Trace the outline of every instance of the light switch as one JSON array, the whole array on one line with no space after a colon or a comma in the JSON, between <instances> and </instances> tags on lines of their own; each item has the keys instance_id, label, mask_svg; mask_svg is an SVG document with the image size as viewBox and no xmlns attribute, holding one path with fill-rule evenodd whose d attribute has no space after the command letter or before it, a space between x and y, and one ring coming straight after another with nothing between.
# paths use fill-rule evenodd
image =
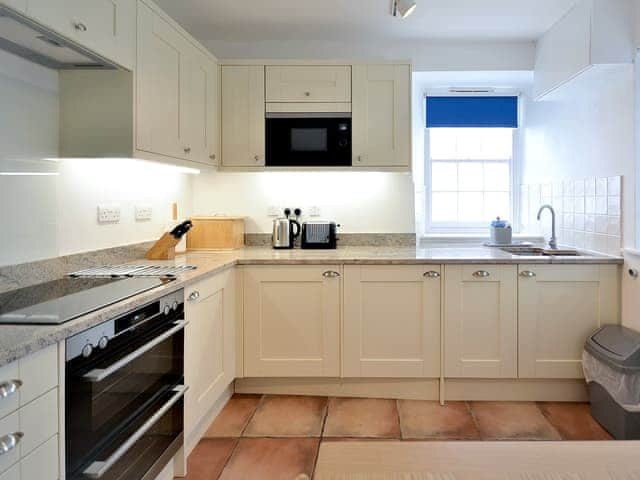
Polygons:
<instances>
[{"instance_id":1,"label":"light switch","mask_svg":"<svg viewBox=\"0 0 640 480\"><path fill-rule=\"evenodd\" d=\"M135 205L135 221L147 221L152 219L152 207L148 205Z\"/></svg>"},{"instance_id":2,"label":"light switch","mask_svg":"<svg viewBox=\"0 0 640 480\"><path fill-rule=\"evenodd\" d=\"M116 204L111 204L107 205L98 205L98 223L119 223L121 215L121 210L120 205Z\"/></svg>"}]
</instances>

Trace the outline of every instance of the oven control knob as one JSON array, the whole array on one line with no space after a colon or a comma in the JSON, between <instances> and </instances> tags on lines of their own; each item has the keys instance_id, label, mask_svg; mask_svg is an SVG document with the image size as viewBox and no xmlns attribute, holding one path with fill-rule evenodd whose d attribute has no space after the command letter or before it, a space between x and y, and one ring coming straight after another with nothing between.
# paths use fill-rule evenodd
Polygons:
<instances>
[{"instance_id":1,"label":"oven control knob","mask_svg":"<svg viewBox=\"0 0 640 480\"><path fill-rule=\"evenodd\" d=\"M165 315L169 315L171 311L171 308L169 304L166 304L163 309L164 316Z\"/></svg>"},{"instance_id":2,"label":"oven control knob","mask_svg":"<svg viewBox=\"0 0 640 480\"><path fill-rule=\"evenodd\" d=\"M176 311L178 310L179 305L178 301L174 301L172 305L173 310Z\"/></svg>"},{"instance_id":3,"label":"oven control knob","mask_svg":"<svg viewBox=\"0 0 640 480\"><path fill-rule=\"evenodd\" d=\"M82 356L85 358L89 357L92 354L93 350L93 346L90 344L86 344L82 349Z\"/></svg>"},{"instance_id":4,"label":"oven control knob","mask_svg":"<svg viewBox=\"0 0 640 480\"><path fill-rule=\"evenodd\" d=\"M109 340L106 336L102 336L104 337L101 337L98 343L98 347L101 349L105 349L107 347Z\"/></svg>"}]
</instances>

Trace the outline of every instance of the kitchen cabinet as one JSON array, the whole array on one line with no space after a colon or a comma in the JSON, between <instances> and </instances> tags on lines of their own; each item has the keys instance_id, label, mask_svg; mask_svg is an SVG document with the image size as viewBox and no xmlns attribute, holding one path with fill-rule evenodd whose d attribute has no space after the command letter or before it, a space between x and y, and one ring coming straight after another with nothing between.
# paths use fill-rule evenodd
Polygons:
<instances>
[{"instance_id":1,"label":"kitchen cabinet","mask_svg":"<svg viewBox=\"0 0 640 480\"><path fill-rule=\"evenodd\" d=\"M519 347L519 378L583 378L581 359L585 341L590 334L603 324L620 323L619 270L616 265L520 265L518 285Z\"/></svg>"},{"instance_id":2,"label":"kitchen cabinet","mask_svg":"<svg viewBox=\"0 0 640 480\"><path fill-rule=\"evenodd\" d=\"M108 59L113 61L130 70L133 70L135 42L135 30L136 0L28 0L26 12L28 16L36 20L49 28Z\"/></svg>"},{"instance_id":3,"label":"kitchen cabinet","mask_svg":"<svg viewBox=\"0 0 640 480\"><path fill-rule=\"evenodd\" d=\"M444 373L447 378L517 378L518 370L517 265L447 265L445 269L444 300Z\"/></svg>"},{"instance_id":4,"label":"kitchen cabinet","mask_svg":"<svg viewBox=\"0 0 640 480\"><path fill-rule=\"evenodd\" d=\"M311 65L293 65L289 66L266 66L266 102L351 102L351 66Z\"/></svg>"},{"instance_id":5,"label":"kitchen cabinet","mask_svg":"<svg viewBox=\"0 0 640 480\"><path fill-rule=\"evenodd\" d=\"M408 169L411 163L411 130L410 65L353 65L353 76L352 124L353 136L353 167L386 167Z\"/></svg>"},{"instance_id":6,"label":"kitchen cabinet","mask_svg":"<svg viewBox=\"0 0 640 480\"><path fill-rule=\"evenodd\" d=\"M0 0L0 5L8 6L9 7L17 11L24 13L26 13L27 7L27 0L2 0L1 2Z\"/></svg>"},{"instance_id":7,"label":"kitchen cabinet","mask_svg":"<svg viewBox=\"0 0 640 480\"><path fill-rule=\"evenodd\" d=\"M185 329L185 381L189 388L185 402L185 431L187 437L193 432L198 424L206 415L224 391L233 381L236 375L235 368L235 271L229 269L190 286L186 289L185 318L189 322Z\"/></svg>"},{"instance_id":8,"label":"kitchen cabinet","mask_svg":"<svg viewBox=\"0 0 640 480\"><path fill-rule=\"evenodd\" d=\"M600 65L607 69L616 64L632 64L634 55L634 47L631 17L631 3L626 0L586 0L578 3L544 35L537 41L534 77L534 96L536 100L542 100L571 81L589 77L586 73L593 73Z\"/></svg>"},{"instance_id":9,"label":"kitchen cabinet","mask_svg":"<svg viewBox=\"0 0 640 480\"><path fill-rule=\"evenodd\" d=\"M340 377L341 268L336 265L283 266L251 266L244 269L244 377Z\"/></svg>"},{"instance_id":10,"label":"kitchen cabinet","mask_svg":"<svg viewBox=\"0 0 640 480\"><path fill-rule=\"evenodd\" d=\"M265 163L265 91L264 66L226 65L221 67L222 113L222 124L221 128L222 142L222 165L226 167L263 167Z\"/></svg>"},{"instance_id":11,"label":"kitchen cabinet","mask_svg":"<svg viewBox=\"0 0 640 480\"><path fill-rule=\"evenodd\" d=\"M405 377L416 378L425 377L436 378L440 376L440 321L441 267L437 265L418 266L345 266L344 279L343 377L385 377L390 378Z\"/></svg>"}]
</instances>

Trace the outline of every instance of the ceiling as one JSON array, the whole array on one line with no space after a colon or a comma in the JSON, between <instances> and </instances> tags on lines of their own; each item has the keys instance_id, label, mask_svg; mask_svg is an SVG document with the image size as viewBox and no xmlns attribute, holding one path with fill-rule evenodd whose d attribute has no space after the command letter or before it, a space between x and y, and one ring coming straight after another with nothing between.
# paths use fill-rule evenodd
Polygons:
<instances>
[{"instance_id":1,"label":"ceiling","mask_svg":"<svg viewBox=\"0 0 640 480\"><path fill-rule=\"evenodd\" d=\"M314 41L323 40L353 42L400 40L466 41L533 41L546 31L575 4L577 0L417 0L418 7L413 15L406 19L393 18L390 14L392 0L155 0L165 11L202 42L220 41L235 42L278 41Z\"/></svg>"}]
</instances>

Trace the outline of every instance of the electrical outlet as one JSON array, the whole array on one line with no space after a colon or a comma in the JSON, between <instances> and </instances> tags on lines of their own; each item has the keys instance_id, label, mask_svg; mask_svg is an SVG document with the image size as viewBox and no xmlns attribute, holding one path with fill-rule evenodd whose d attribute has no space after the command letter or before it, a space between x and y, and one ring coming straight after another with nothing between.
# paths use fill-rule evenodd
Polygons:
<instances>
[{"instance_id":1,"label":"electrical outlet","mask_svg":"<svg viewBox=\"0 0 640 480\"><path fill-rule=\"evenodd\" d=\"M273 206L269 206L267 211L267 215L271 217L277 217L281 215L282 211L281 207L271 205Z\"/></svg>"},{"instance_id":2,"label":"electrical outlet","mask_svg":"<svg viewBox=\"0 0 640 480\"><path fill-rule=\"evenodd\" d=\"M136 221L147 221L152 219L152 207L148 205L136 205L135 208L135 217Z\"/></svg>"},{"instance_id":3,"label":"electrical outlet","mask_svg":"<svg viewBox=\"0 0 640 480\"><path fill-rule=\"evenodd\" d=\"M320 207L316 205L312 206L311 205L308 209L309 215L311 217L317 217L321 216Z\"/></svg>"},{"instance_id":4,"label":"electrical outlet","mask_svg":"<svg viewBox=\"0 0 640 480\"><path fill-rule=\"evenodd\" d=\"M108 205L98 205L98 223L119 223L121 215L121 210L120 205L114 204Z\"/></svg>"}]
</instances>

